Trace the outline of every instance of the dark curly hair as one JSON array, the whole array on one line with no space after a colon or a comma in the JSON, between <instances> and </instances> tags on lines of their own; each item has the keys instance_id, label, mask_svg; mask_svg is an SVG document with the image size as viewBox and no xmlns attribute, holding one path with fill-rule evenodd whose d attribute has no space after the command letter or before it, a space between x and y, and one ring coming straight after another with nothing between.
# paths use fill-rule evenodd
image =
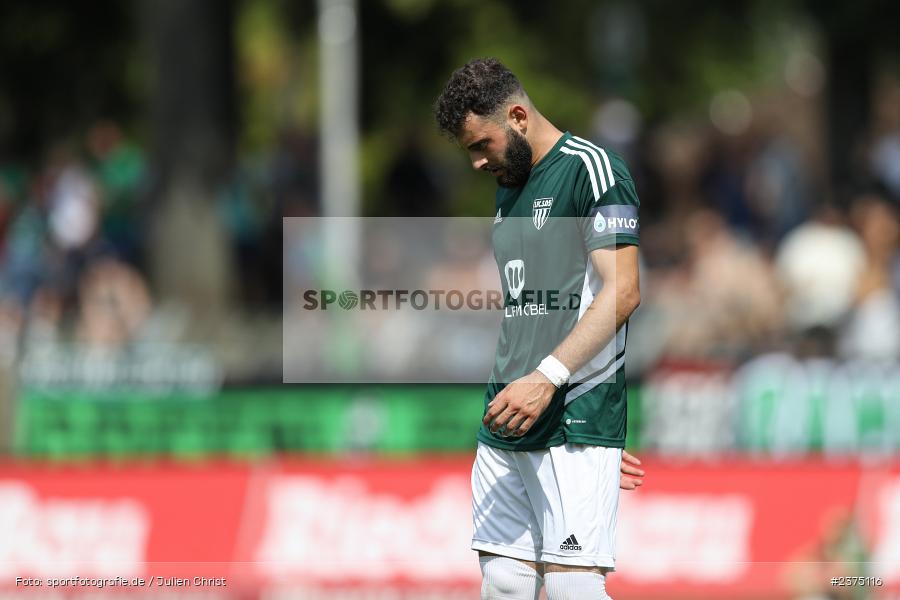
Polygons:
<instances>
[{"instance_id":1,"label":"dark curly hair","mask_svg":"<svg viewBox=\"0 0 900 600\"><path fill-rule=\"evenodd\" d=\"M496 58L480 58L469 62L454 72L434 104L434 113L439 129L453 138L459 134L469 112L479 116L490 116L505 105L512 96L519 94L524 95L524 89L514 74Z\"/></svg>"}]
</instances>

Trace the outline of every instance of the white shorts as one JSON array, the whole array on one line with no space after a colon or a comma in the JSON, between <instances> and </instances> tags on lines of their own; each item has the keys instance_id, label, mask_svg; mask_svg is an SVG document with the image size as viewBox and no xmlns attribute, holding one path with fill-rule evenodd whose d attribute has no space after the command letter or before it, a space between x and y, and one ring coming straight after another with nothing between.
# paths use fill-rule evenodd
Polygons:
<instances>
[{"instance_id":1,"label":"white shorts","mask_svg":"<svg viewBox=\"0 0 900 600\"><path fill-rule=\"evenodd\" d=\"M479 442L472 475L474 535L471 548L522 560L570 565L607 567L614 569L616 526L622 449L571 443L537 451L513 451L498 449Z\"/></svg>"}]
</instances>

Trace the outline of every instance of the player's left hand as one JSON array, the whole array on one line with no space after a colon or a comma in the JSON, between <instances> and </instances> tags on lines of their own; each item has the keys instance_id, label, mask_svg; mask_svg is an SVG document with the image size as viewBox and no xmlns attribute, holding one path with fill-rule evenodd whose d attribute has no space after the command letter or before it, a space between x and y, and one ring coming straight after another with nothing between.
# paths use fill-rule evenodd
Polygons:
<instances>
[{"instance_id":1,"label":"player's left hand","mask_svg":"<svg viewBox=\"0 0 900 600\"><path fill-rule=\"evenodd\" d=\"M483 421L484 425L489 427L492 433L496 433L504 428L508 436L520 437L526 433L548 406L557 388L539 371L536 371L509 384L494 397L488 405Z\"/></svg>"},{"instance_id":2,"label":"player's left hand","mask_svg":"<svg viewBox=\"0 0 900 600\"><path fill-rule=\"evenodd\" d=\"M643 469L638 468L641 462L638 458L623 450L623 453L620 470L620 488L623 490L633 490L637 487L643 484L643 477L645 473Z\"/></svg>"}]
</instances>

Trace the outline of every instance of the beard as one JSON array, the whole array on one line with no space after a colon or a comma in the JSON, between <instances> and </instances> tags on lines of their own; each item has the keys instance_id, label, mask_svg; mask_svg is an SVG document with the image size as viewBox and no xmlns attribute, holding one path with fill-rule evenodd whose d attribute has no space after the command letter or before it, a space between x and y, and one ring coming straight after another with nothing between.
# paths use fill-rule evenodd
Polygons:
<instances>
[{"instance_id":1,"label":"beard","mask_svg":"<svg viewBox=\"0 0 900 600\"><path fill-rule=\"evenodd\" d=\"M531 147L525 137L508 127L506 132L507 138L507 147L504 154L502 167L504 171L497 179L498 185L502 187L519 187L525 184L530 174L533 156Z\"/></svg>"}]
</instances>

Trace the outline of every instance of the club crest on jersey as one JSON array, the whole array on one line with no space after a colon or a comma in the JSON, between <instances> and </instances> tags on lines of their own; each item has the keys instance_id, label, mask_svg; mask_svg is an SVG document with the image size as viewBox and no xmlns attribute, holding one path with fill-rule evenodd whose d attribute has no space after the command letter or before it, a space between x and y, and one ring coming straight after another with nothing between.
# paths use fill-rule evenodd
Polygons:
<instances>
[{"instance_id":1,"label":"club crest on jersey","mask_svg":"<svg viewBox=\"0 0 900 600\"><path fill-rule=\"evenodd\" d=\"M533 223L537 230L539 230L544 226L549 216L553 202L553 198L540 198L533 201Z\"/></svg>"}]
</instances>

